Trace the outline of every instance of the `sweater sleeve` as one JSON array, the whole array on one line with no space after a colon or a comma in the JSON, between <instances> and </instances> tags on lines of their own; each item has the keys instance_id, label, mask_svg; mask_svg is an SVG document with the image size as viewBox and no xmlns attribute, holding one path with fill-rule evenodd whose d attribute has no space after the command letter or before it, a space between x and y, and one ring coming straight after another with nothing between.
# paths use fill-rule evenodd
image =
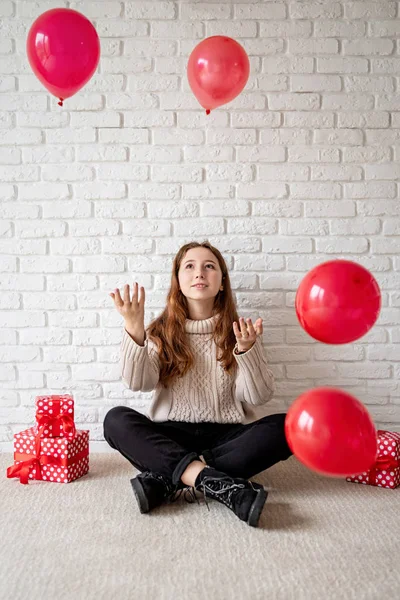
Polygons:
<instances>
[{"instance_id":1,"label":"sweater sleeve","mask_svg":"<svg viewBox=\"0 0 400 600\"><path fill-rule=\"evenodd\" d=\"M121 367L122 379L127 386L133 391L139 391L148 392L154 390L159 380L159 360L156 345L146 338L143 346L139 346L131 337L125 329L121 345Z\"/></svg>"},{"instance_id":2,"label":"sweater sleeve","mask_svg":"<svg viewBox=\"0 0 400 600\"><path fill-rule=\"evenodd\" d=\"M272 398L274 390L274 376L268 365L260 338L258 336L256 341L250 350L238 356L235 352L237 345L233 351L238 367L234 389L235 399L241 402L253 405L261 405L266 403Z\"/></svg>"}]
</instances>

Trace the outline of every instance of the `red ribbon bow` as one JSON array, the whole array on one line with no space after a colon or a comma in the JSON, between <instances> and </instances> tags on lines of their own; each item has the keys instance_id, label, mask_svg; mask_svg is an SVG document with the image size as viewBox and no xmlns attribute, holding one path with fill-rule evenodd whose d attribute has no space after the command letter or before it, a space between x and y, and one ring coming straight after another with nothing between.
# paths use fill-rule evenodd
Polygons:
<instances>
[{"instance_id":1,"label":"red ribbon bow","mask_svg":"<svg viewBox=\"0 0 400 600\"><path fill-rule=\"evenodd\" d=\"M7 478L19 477L22 484L27 484L30 470L32 465L35 469L35 479L40 480L42 479L41 468L41 464L45 464L44 462L45 456L40 457L41 449L41 437L39 432L35 438L35 453L32 457L27 459L23 461L18 464L12 466L7 469ZM14 457L16 457L16 453Z\"/></svg>"},{"instance_id":2,"label":"red ribbon bow","mask_svg":"<svg viewBox=\"0 0 400 600\"><path fill-rule=\"evenodd\" d=\"M61 426L62 426L64 433L71 437L75 436L76 430L73 418L70 414L62 414L60 413L54 416L46 414L41 415L36 417L38 428L42 431L52 425L53 433L53 437L59 437L61 430Z\"/></svg>"}]
</instances>

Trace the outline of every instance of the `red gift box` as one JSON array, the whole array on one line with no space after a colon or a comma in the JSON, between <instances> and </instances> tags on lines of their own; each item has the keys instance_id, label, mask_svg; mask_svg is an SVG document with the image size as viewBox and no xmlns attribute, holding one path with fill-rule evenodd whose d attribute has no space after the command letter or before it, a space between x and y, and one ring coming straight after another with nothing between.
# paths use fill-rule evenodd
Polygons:
<instances>
[{"instance_id":1,"label":"red gift box","mask_svg":"<svg viewBox=\"0 0 400 600\"><path fill-rule=\"evenodd\" d=\"M382 430L377 430L377 446L378 456L375 465L368 471L355 475L346 478L347 481L371 485L393 489L400 485L400 433L393 432Z\"/></svg>"},{"instance_id":2,"label":"red gift box","mask_svg":"<svg viewBox=\"0 0 400 600\"><path fill-rule=\"evenodd\" d=\"M60 395L38 396L35 401L36 409L36 423L35 432L40 434L41 437L72 437L75 435L74 412L74 403L72 395Z\"/></svg>"},{"instance_id":3,"label":"red gift box","mask_svg":"<svg viewBox=\"0 0 400 600\"><path fill-rule=\"evenodd\" d=\"M19 477L21 483L28 484L28 479L32 479L63 483L69 483L86 474L89 469L89 430L77 430L73 438L54 437L42 438L35 430L35 426L21 432L14 434L14 465L7 469L7 478Z\"/></svg>"}]
</instances>

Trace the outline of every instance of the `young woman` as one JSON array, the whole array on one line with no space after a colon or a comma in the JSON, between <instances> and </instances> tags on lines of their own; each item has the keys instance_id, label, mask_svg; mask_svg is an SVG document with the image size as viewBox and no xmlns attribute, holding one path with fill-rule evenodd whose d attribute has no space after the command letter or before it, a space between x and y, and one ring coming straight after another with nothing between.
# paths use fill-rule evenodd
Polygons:
<instances>
[{"instance_id":1,"label":"young woman","mask_svg":"<svg viewBox=\"0 0 400 600\"><path fill-rule=\"evenodd\" d=\"M285 412L255 420L252 409L269 401L273 394L274 380L265 358L261 341L262 320L238 318L226 264L220 252L209 243L192 242L183 246L178 252L173 262L171 284L164 311L145 330L144 319L145 289L135 283L131 297L129 285L125 285L123 295L117 289L110 294L118 311L125 321L121 352L122 379L132 391L155 391L146 416L128 407L122 406L112 408L106 415L104 422L104 438L141 472L131 483L141 512L145 513L165 502L173 499L177 490L190 487L226 505L242 520L256 527L268 494L262 486L247 479L291 455L284 433Z\"/></svg>"}]
</instances>

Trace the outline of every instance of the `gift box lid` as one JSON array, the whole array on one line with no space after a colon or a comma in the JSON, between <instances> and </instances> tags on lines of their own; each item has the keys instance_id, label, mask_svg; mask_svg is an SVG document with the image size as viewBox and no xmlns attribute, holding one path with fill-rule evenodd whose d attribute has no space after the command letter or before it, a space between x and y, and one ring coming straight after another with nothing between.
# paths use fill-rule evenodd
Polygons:
<instances>
[{"instance_id":1,"label":"gift box lid","mask_svg":"<svg viewBox=\"0 0 400 600\"><path fill-rule=\"evenodd\" d=\"M62 454L64 451L69 457L73 457L87 446L89 442L89 430L76 430L76 434L72 438L50 437L41 438L40 442L41 454L47 455ZM14 434L14 452L30 454L35 452L36 432L34 426L23 431Z\"/></svg>"},{"instance_id":2,"label":"gift box lid","mask_svg":"<svg viewBox=\"0 0 400 600\"><path fill-rule=\"evenodd\" d=\"M41 409L46 407L50 407L50 412L53 406L58 404L63 407L63 410L71 413L73 412L74 402L72 395L68 394L62 395L47 395L37 396L35 400L35 404L37 409Z\"/></svg>"}]
</instances>

